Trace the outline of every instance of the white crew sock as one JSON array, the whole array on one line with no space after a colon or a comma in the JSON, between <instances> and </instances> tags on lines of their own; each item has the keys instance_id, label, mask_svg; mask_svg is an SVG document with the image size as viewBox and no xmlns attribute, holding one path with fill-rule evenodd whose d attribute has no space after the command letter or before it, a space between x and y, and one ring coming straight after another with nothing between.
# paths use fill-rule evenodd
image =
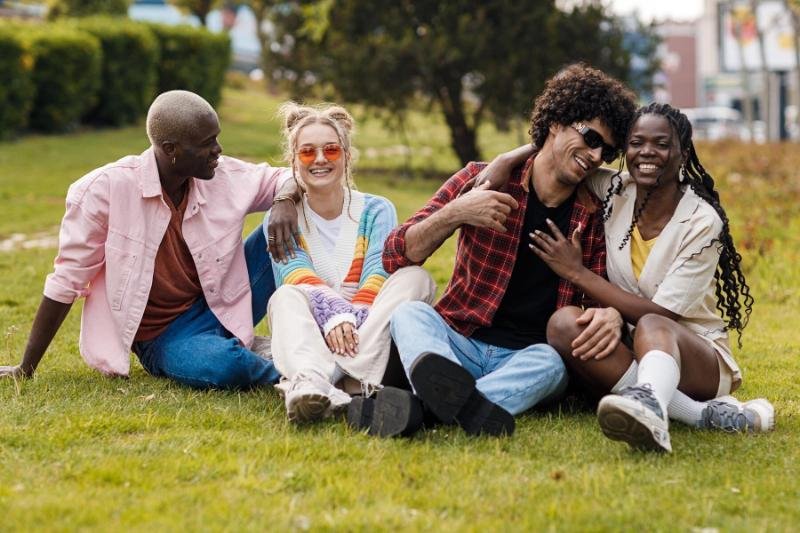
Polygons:
<instances>
[{"instance_id":1,"label":"white crew sock","mask_svg":"<svg viewBox=\"0 0 800 533\"><path fill-rule=\"evenodd\" d=\"M650 350L640 359L637 380L637 385L649 384L663 411L666 415L668 404L677 390L677 386L680 378L680 370L678 362L672 355L660 350Z\"/></svg>"},{"instance_id":2,"label":"white crew sock","mask_svg":"<svg viewBox=\"0 0 800 533\"><path fill-rule=\"evenodd\" d=\"M676 390L667 408L668 414L670 418L694 427L699 427L702 420L702 413L707 404L704 402L695 401L680 391Z\"/></svg>"},{"instance_id":3,"label":"white crew sock","mask_svg":"<svg viewBox=\"0 0 800 533\"><path fill-rule=\"evenodd\" d=\"M634 359L630 366L620 378L618 382L611 388L610 393L616 394L624 388L635 385L637 381L638 367L638 363Z\"/></svg>"}]
</instances>

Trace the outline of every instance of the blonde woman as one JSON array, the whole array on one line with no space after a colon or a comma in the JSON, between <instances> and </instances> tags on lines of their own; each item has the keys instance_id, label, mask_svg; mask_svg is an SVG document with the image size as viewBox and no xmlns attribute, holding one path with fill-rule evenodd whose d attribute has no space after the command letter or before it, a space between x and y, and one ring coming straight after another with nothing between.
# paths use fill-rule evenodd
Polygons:
<instances>
[{"instance_id":1,"label":"blonde woman","mask_svg":"<svg viewBox=\"0 0 800 533\"><path fill-rule=\"evenodd\" d=\"M397 223L394 206L385 198L356 191L352 183L352 168L355 152L351 142L354 126L353 118L343 107L332 105L311 107L288 103L280 108L284 121L285 156L302 191L301 200L297 205L299 232L289 259L272 263L277 288L268 305L274 364L285 379L277 386L284 394L288 418L295 422L313 421L344 410L350 402L348 391L370 393L379 387L386 368L390 347L389 320L391 312L402 302L413 300L431 301L435 292L434 282L422 268L414 267L389 276L383 268L381 257L385 238ZM269 226L269 213L264 228Z\"/></svg>"}]
</instances>

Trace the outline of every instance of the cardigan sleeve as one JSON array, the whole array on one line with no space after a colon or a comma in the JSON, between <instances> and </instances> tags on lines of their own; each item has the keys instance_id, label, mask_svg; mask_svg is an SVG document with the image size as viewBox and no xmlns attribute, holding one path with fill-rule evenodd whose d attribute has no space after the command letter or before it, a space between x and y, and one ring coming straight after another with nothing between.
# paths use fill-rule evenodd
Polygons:
<instances>
[{"instance_id":1,"label":"cardigan sleeve","mask_svg":"<svg viewBox=\"0 0 800 533\"><path fill-rule=\"evenodd\" d=\"M374 196L368 196L363 216L359 226L359 233L356 248L356 256L352 268L356 268L361 257L361 270L358 274L358 288L352 299L353 305L357 307L370 307L388 276L383 266L382 258L385 242L388 235L397 224L397 218L394 206L385 198Z\"/></svg>"},{"instance_id":2,"label":"cardigan sleeve","mask_svg":"<svg viewBox=\"0 0 800 533\"><path fill-rule=\"evenodd\" d=\"M327 336L330 331L341 323L348 322L358 326L359 322L352 304L328 286L317 274L310 256L308 245L302 233L298 233L293 240L294 258L290 258L285 264L271 259L276 288L286 284L298 286L303 289L307 295L312 314L323 336ZM269 217L268 212L262 231L267 232Z\"/></svg>"}]
</instances>

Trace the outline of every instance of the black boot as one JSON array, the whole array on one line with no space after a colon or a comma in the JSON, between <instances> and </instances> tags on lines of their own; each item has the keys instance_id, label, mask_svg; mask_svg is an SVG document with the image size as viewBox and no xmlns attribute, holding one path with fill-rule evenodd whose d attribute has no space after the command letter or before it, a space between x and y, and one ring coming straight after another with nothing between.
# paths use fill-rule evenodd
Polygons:
<instances>
[{"instance_id":1,"label":"black boot","mask_svg":"<svg viewBox=\"0 0 800 533\"><path fill-rule=\"evenodd\" d=\"M431 411L444 423L457 423L470 435L486 434L491 435L513 434L515 427L514 417L504 409L486 398L475 386L475 380L466 369L454 362L437 354L425 353L416 361L411 371L411 383L425 407Z\"/></svg>"}]
</instances>

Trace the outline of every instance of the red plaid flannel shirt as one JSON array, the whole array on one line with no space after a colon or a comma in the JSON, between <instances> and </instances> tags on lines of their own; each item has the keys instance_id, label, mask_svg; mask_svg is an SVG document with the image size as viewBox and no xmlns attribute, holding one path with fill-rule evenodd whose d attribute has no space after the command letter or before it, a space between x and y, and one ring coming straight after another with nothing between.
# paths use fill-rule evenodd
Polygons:
<instances>
[{"instance_id":1,"label":"red plaid flannel shirt","mask_svg":"<svg viewBox=\"0 0 800 533\"><path fill-rule=\"evenodd\" d=\"M469 336L479 327L490 326L510 280L517 254L528 194L522 187L522 180L533 161L532 157L526 164L514 169L506 191L519 203L519 209L511 212L506 221L507 233L467 225L460 227L454 271L444 294L434 307L450 325L461 334ZM472 178L476 176L487 164L472 162L445 182L427 204L403 224L391 232L385 243L383 255L384 270L391 273L403 267L416 264L405 257L405 234L411 226L425 219L458 196ZM580 186L570 219L568 235L572 233L580 222L583 228L582 237L583 264L598 275L606 277L606 251L600 201L584 186ZM588 307L594 304L570 282L561 279L558 286L557 308L569 305Z\"/></svg>"}]
</instances>

